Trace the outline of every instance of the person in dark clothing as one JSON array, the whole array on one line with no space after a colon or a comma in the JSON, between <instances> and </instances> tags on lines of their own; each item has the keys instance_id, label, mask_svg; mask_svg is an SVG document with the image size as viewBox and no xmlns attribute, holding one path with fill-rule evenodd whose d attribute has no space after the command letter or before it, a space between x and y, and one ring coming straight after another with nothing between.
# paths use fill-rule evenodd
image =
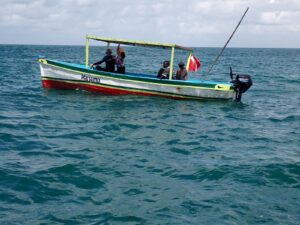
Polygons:
<instances>
[{"instance_id":1,"label":"person in dark clothing","mask_svg":"<svg viewBox=\"0 0 300 225\"><path fill-rule=\"evenodd\" d=\"M112 50L111 49L107 49L106 52L106 54L103 58L103 59L95 63L91 64L92 69L93 68L95 67L97 70L101 70L109 72L115 72L115 58L112 54ZM105 62L105 68L101 67L100 64L103 64L101 63Z\"/></svg>"},{"instance_id":2,"label":"person in dark clothing","mask_svg":"<svg viewBox=\"0 0 300 225\"><path fill-rule=\"evenodd\" d=\"M162 79L167 79L169 78L170 70L169 65L170 67L170 62L168 61L164 61L163 64L163 68L162 68L158 71L157 78Z\"/></svg>"}]
</instances>

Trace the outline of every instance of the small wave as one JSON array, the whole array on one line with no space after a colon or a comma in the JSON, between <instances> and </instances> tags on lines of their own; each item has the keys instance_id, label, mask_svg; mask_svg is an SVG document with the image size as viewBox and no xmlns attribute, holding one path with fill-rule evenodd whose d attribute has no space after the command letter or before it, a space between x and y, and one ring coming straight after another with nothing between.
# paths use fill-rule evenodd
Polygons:
<instances>
[{"instance_id":1,"label":"small wave","mask_svg":"<svg viewBox=\"0 0 300 225\"><path fill-rule=\"evenodd\" d=\"M270 121L275 122L293 122L300 121L300 116L298 115L291 115L287 116L277 117L272 117L268 118Z\"/></svg>"},{"instance_id":2,"label":"small wave","mask_svg":"<svg viewBox=\"0 0 300 225\"><path fill-rule=\"evenodd\" d=\"M141 217L133 216L114 216L110 218L110 221L114 222L129 223L137 223L142 224L146 223L146 220Z\"/></svg>"},{"instance_id":3,"label":"small wave","mask_svg":"<svg viewBox=\"0 0 300 225\"><path fill-rule=\"evenodd\" d=\"M59 157L59 154L54 153L45 151L21 151L23 152L19 152L18 155L26 157L31 156L35 157L38 156L46 156L55 157Z\"/></svg>"},{"instance_id":4,"label":"small wave","mask_svg":"<svg viewBox=\"0 0 300 225\"><path fill-rule=\"evenodd\" d=\"M183 180L188 180L201 181L208 180L213 181L220 180L226 177L230 172L224 169L220 168L218 169L208 170L206 169L202 169L195 173L191 174L185 174L173 175L172 177Z\"/></svg>"},{"instance_id":5,"label":"small wave","mask_svg":"<svg viewBox=\"0 0 300 225\"><path fill-rule=\"evenodd\" d=\"M54 185L49 185L41 179L35 175L21 175L8 172L10 171L5 171L1 170L0 172L0 176L2 177L3 182L6 182L6 186L18 192L23 193L27 193L30 198L33 202L40 203L42 203L48 201L57 200L62 196L64 196L69 195L70 191L57 187Z\"/></svg>"},{"instance_id":6,"label":"small wave","mask_svg":"<svg viewBox=\"0 0 300 225\"><path fill-rule=\"evenodd\" d=\"M173 152L180 154L186 155L190 155L191 153L189 151L179 148L171 148L170 151Z\"/></svg>"},{"instance_id":7,"label":"small wave","mask_svg":"<svg viewBox=\"0 0 300 225\"><path fill-rule=\"evenodd\" d=\"M30 199L25 198L27 199L21 198L17 195L19 194L14 193L10 193L7 191L2 190L1 194L0 192L0 197L1 201L5 202L7 204L11 204L9 203L13 202L20 205L28 205L32 204L32 200L31 202ZM1 222L1 218L0 220Z\"/></svg>"},{"instance_id":8,"label":"small wave","mask_svg":"<svg viewBox=\"0 0 300 225\"><path fill-rule=\"evenodd\" d=\"M63 183L75 185L77 187L83 189L95 189L104 188L105 184L104 182L100 180L90 176L83 174L80 169L76 166L72 164L65 164L67 165L60 166L53 168L51 168L45 171L40 171L39 174L47 174L51 176L56 179L61 180ZM80 177L80 179L77 178Z\"/></svg>"},{"instance_id":9,"label":"small wave","mask_svg":"<svg viewBox=\"0 0 300 225\"><path fill-rule=\"evenodd\" d=\"M282 186L292 187L296 187L300 188L300 165L298 164L271 164L257 169L256 173L266 180L267 185L273 185L278 184Z\"/></svg>"},{"instance_id":10,"label":"small wave","mask_svg":"<svg viewBox=\"0 0 300 225\"><path fill-rule=\"evenodd\" d=\"M122 192L126 195L130 195L131 196L140 194L144 193L142 190L133 188L134 189L130 189L124 192Z\"/></svg>"},{"instance_id":11,"label":"small wave","mask_svg":"<svg viewBox=\"0 0 300 225\"><path fill-rule=\"evenodd\" d=\"M142 126L137 124L131 123L121 123L119 124L122 128L123 127L131 129L137 129L142 127Z\"/></svg>"}]
</instances>

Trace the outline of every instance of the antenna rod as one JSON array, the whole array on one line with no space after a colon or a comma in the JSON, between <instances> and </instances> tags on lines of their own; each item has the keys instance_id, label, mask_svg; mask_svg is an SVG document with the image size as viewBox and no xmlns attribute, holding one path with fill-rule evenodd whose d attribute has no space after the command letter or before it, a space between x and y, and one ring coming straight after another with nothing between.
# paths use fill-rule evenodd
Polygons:
<instances>
[{"instance_id":1,"label":"antenna rod","mask_svg":"<svg viewBox=\"0 0 300 225\"><path fill-rule=\"evenodd\" d=\"M224 46L215 60L210 67L207 74L210 74L211 71L216 64L219 58L220 58L228 44L233 36L240 25L245 16L249 9L249 8L248 6L242 17L237 25L235 29L228 40Z\"/></svg>"}]
</instances>

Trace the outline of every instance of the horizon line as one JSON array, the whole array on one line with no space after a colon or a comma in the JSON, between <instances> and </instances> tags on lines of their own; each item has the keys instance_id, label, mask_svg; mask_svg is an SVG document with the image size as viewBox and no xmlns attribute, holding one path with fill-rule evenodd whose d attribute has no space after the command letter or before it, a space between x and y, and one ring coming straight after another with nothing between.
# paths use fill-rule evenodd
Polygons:
<instances>
[{"instance_id":1,"label":"horizon line","mask_svg":"<svg viewBox=\"0 0 300 225\"><path fill-rule=\"evenodd\" d=\"M14 46L12 45L19 46L56 46L81 47L85 47L85 45L84 44L78 45L80 44L22 44L10 43L8 44L0 43L0 45L9 45ZM232 46L226 48L239 48L256 49L300 49L300 47L244 47ZM223 46L218 47L216 46L189 46L187 47L194 48L222 48ZM90 47L106 47L106 45L90 45ZM136 46L123 45L126 46L130 47L134 47Z\"/></svg>"}]
</instances>

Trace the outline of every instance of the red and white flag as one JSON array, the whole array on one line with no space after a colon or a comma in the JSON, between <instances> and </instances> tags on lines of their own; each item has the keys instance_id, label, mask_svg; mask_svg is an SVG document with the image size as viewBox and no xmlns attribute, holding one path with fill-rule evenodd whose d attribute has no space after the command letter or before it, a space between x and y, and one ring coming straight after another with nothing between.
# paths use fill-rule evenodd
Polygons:
<instances>
[{"instance_id":1,"label":"red and white flag","mask_svg":"<svg viewBox=\"0 0 300 225\"><path fill-rule=\"evenodd\" d=\"M199 59L192 55L189 57L188 70L188 71L195 72L201 67L201 63Z\"/></svg>"}]
</instances>

